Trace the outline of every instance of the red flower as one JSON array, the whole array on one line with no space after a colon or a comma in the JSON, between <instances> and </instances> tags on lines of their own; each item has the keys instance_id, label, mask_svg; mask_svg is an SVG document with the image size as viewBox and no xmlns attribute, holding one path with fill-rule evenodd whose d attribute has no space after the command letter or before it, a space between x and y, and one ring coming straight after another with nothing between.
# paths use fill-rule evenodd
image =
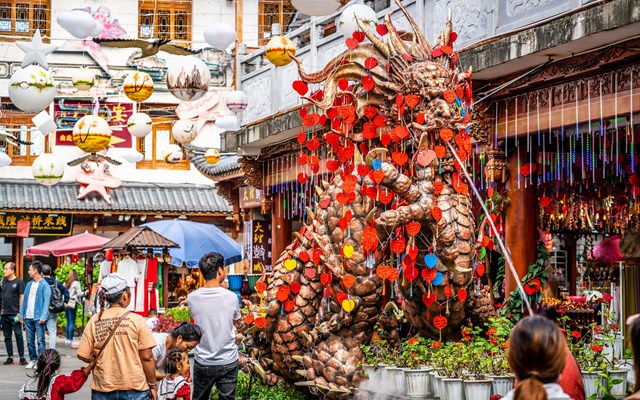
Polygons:
<instances>
[{"instance_id":1,"label":"red flower","mask_svg":"<svg viewBox=\"0 0 640 400\"><path fill-rule=\"evenodd\" d=\"M592 347L592 351L596 352L597 353L601 353L603 350L603 346L601 345L593 345Z\"/></svg>"},{"instance_id":2,"label":"red flower","mask_svg":"<svg viewBox=\"0 0 640 400\"><path fill-rule=\"evenodd\" d=\"M469 336L464 336L464 338L462 338L466 341L468 341L472 338Z\"/></svg>"},{"instance_id":3,"label":"red flower","mask_svg":"<svg viewBox=\"0 0 640 400\"><path fill-rule=\"evenodd\" d=\"M595 325L594 328L593 328L596 333L597 333L601 332L602 328L601 326L597 325Z\"/></svg>"},{"instance_id":4,"label":"red flower","mask_svg":"<svg viewBox=\"0 0 640 400\"><path fill-rule=\"evenodd\" d=\"M487 335L490 336L494 335L497 331L498 330L494 327L492 327L487 331Z\"/></svg>"},{"instance_id":5,"label":"red flower","mask_svg":"<svg viewBox=\"0 0 640 400\"><path fill-rule=\"evenodd\" d=\"M436 348L436 349L440 347L441 345L441 341L433 341L431 344L432 348Z\"/></svg>"},{"instance_id":6,"label":"red flower","mask_svg":"<svg viewBox=\"0 0 640 400\"><path fill-rule=\"evenodd\" d=\"M557 309L557 313L561 315L564 315L565 314L565 310L563 309Z\"/></svg>"},{"instance_id":7,"label":"red flower","mask_svg":"<svg viewBox=\"0 0 640 400\"><path fill-rule=\"evenodd\" d=\"M495 337L491 337L489 340L489 341L492 345L496 345L497 343L497 341Z\"/></svg>"},{"instance_id":8,"label":"red flower","mask_svg":"<svg viewBox=\"0 0 640 400\"><path fill-rule=\"evenodd\" d=\"M603 294L602 300L603 302L608 304L613 300L613 296L610 294L607 293Z\"/></svg>"},{"instance_id":9,"label":"red flower","mask_svg":"<svg viewBox=\"0 0 640 400\"><path fill-rule=\"evenodd\" d=\"M534 278L530 280L524 285L524 288L525 292L529 295L536 293L540 290L541 284L540 280L538 278Z\"/></svg>"},{"instance_id":10,"label":"red flower","mask_svg":"<svg viewBox=\"0 0 640 400\"><path fill-rule=\"evenodd\" d=\"M418 338L414 338L416 337L409 339L407 343L408 345L412 345L418 343Z\"/></svg>"},{"instance_id":11,"label":"red flower","mask_svg":"<svg viewBox=\"0 0 640 400\"><path fill-rule=\"evenodd\" d=\"M572 331L571 333L571 337L573 337L579 339L581 338L581 333L578 331Z\"/></svg>"},{"instance_id":12,"label":"red flower","mask_svg":"<svg viewBox=\"0 0 640 400\"><path fill-rule=\"evenodd\" d=\"M471 332L469 332L471 331L465 328L462 329L462 334L466 336L470 335Z\"/></svg>"},{"instance_id":13,"label":"red flower","mask_svg":"<svg viewBox=\"0 0 640 400\"><path fill-rule=\"evenodd\" d=\"M412 358L414 358L418 356L418 353L413 352L412 354L411 352L409 356Z\"/></svg>"}]
</instances>

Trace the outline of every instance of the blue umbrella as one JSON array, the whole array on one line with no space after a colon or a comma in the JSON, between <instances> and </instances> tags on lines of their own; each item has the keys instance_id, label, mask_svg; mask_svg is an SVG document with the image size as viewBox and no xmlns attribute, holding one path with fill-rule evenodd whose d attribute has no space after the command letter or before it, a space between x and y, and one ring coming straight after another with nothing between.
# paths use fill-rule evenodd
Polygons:
<instances>
[{"instance_id":1,"label":"blue umbrella","mask_svg":"<svg viewBox=\"0 0 640 400\"><path fill-rule=\"evenodd\" d=\"M146 226L156 232L180 245L180 248L173 248L168 250L172 258L171 265L181 266L184 262L189 267L197 267L199 261L202 256L210 252L219 252L225 259L225 266L238 262L242 260L242 246L214 225L194 222L186 220L174 219L151 222L141 225Z\"/></svg>"}]
</instances>

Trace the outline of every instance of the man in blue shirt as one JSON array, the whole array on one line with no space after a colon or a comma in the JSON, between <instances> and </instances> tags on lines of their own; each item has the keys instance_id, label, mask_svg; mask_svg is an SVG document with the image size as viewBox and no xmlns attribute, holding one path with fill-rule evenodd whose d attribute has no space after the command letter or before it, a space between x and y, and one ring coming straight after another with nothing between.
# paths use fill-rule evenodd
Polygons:
<instances>
[{"instance_id":1,"label":"man in blue shirt","mask_svg":"<svg viewBox=\"0 0 640 400\"><path fill-rule=\"evenodd\" d=\"M30 361L25 368L34 368L39 354L45 350L45 325L47 321L49 313L49 306L51 294L50 286L46 282L42 280L42 263L38 261L34 261L29 267L28 272L32 280L27 285L25 289L24 296L20 312L20 322L24 322L26 331L28 352ZM37 340L37 353L36 350L36 338Z\"/></svg>"}]
</instances>

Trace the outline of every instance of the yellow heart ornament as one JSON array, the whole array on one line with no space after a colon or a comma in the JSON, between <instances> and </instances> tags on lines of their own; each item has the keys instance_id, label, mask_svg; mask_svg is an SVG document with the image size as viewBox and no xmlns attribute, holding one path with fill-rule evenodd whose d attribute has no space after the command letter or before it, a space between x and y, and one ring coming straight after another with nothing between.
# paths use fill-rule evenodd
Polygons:
<instances>
[{"instance_id":1,"label":"yellow heart ornament","mask_svg":"<svg viewBox=\"0 0 640 400\"><path fill-rule=\"evenodd\" d=\"M284 264L285 268L290 271L294 270L297 266L297 264L296 260L290 259L289 259L284 262Z\"/></svg>"},{"instance_id":2,"label":"yellow heart ornament","mask_svg":"<svg viewBox=\"0 0 640 400\"><path fill-rule=\"evenodd\" d=\"M350 299L345 299L344 301L343 299L342 305L343 309L347 312L350 312L354 310L356 304L354 300Z\"/></svg>"},{"instance_id":3,"label":"yellow heart ornament","mask_svg":"<svg viewBox=\"0 0 640 400\"><path fill-rule=\"evenodd\" d=\"M343 253L346 258L349 259L353 256L354 252L354 250L353 246L349 245L345 245L343 248Z\"/></svg>"}]
</instances>

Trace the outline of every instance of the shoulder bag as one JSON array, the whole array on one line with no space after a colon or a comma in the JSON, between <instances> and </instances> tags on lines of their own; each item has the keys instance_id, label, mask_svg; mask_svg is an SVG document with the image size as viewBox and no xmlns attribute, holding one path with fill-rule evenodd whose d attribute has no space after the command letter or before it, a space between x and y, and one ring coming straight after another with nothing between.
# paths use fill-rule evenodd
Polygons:
<instances>
[{"instance_id":1,"label":"shoulder bag","mask_svg":"<svg viewBox=\"0 0 640 400\"><path fill-rule=\"evenodd\" d=\"M100 356L109 342L120 325L122 321L131 311L126 311L116 322L114 326L110 332L108 337L107 338L104 342L101 348L98 349L98 353L94 356L92 361L97 361Z\"/></svg>"}]
</instances>

